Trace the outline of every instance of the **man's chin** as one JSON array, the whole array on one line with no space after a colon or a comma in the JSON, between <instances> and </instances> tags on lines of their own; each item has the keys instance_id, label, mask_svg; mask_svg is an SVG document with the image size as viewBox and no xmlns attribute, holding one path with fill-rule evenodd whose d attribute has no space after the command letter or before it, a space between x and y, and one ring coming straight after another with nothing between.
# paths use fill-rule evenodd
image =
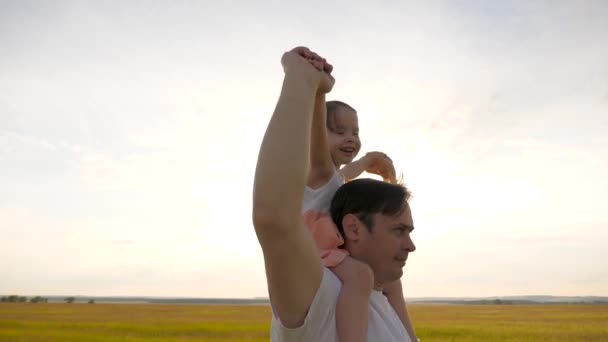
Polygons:
<instances>
[{"instance_id":1,"label":"man's chin","mask_svg":"<svg viewBox=\"0 0 608 342\"><path fill-rule=\"evenodd\" d=\"M389 283L401 279L403 274L403 272L400 268L400 270L393 272L390 275L388 274L385 275L387 276L382 283Z\"/></svg>"}]
</instances>

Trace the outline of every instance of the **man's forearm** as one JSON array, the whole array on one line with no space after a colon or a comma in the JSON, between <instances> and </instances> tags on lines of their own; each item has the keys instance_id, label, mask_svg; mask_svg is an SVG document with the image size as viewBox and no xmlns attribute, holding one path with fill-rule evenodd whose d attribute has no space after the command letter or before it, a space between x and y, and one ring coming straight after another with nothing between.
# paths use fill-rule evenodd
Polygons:
<instances>
[{"instance_id":1,"label":"man's forearm","mask_svg":"<svg viewBox=\"0 0 608 342\"><path fill-rule=\"evenodd\" d=\"M314 100L316 89L311 85L301 79L286 75L278 102L274 113L269 124L260 149L254 183L254 213L263 214L277 214L277 208L281 208L280 213L287 216L297 215L300 211L309 163L310 131Z\"/></svg>"}]
</instances>

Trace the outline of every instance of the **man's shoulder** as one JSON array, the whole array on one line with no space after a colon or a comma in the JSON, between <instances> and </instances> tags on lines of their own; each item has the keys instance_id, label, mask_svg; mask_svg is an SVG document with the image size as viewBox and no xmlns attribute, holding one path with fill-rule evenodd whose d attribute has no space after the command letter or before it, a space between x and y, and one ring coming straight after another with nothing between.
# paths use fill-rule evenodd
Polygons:
<instances>
[{"instance_id":1,"label":"man's shoulder","mask_svg":"<svg viewBox=\"0 0 608 342\"><path fill-rule=\"evenodd\" d=\"M291 329L284 327L278 318L273 314L271 328L271 342L282 342L309 341L313 340L321 342L331 342L338 341L335 323L335 314L337 301L341 288L341 282L332 271L324 267L322 281L310 307L304 322L300 327Z\"/></svg>"},{"instance_id":2,"label":"man's shoulder","mask_svg":"<svg viewBox=\"0 0 608 342\"><path fill-rule=\"evenodd\" d=\"M311 305L308 313L302 326L294 329L285 328L273 314L271 336L271 342L303 342L307 341L328 342L338 342L335 320L337 299L341 289L341 283L337 276L330 270L324 267L323 278ZM370 299L370 312L367 339L369 341L410 341L407 333L397 314L392 308L382 293L373 293Z\"/></svg>"}]
</instances>

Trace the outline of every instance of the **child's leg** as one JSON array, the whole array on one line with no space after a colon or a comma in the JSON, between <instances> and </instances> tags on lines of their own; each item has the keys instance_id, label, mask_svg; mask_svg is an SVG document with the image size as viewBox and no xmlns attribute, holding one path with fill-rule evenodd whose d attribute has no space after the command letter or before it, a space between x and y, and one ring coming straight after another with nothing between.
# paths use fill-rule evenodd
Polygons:
<instances>
[{"instance_id":1,"label":"child's leg","mask_svg":"<svg viewBox=\"0 0 608 342\"><path fill-rule=\"evenodd\" d=\"M341 291L338 298L336 310L336 323L339 340L341 342L352 342L357 341L364 342L366 339L368 324L369 298L374 285L374 280L373 273L369 266L350 257L346 257L339 265L331 269L338 277L342 283Z\"/></svg>"}]
</instances>

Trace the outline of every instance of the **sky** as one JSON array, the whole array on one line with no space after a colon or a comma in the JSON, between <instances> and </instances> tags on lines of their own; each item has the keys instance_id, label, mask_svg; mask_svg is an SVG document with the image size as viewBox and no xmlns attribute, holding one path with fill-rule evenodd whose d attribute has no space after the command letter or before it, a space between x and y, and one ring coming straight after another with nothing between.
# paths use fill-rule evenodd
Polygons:
<instances>
[{"instance_id":1,"label":"sky","mask_svg":"<svg viewBox=\"0 0 608 342\"><path fill-rule=\"evenodd\" d=\"M413 193L411 204L416 229L412 235L417 248L404 267L404 296L608 295L608 39L608 1L314 1L302 2L272 1L27 1L0 0L0 294L249 298L267 296L263 259L251 222L252 177L261 140L279 93L283 72L279 61L283 52L300 45L311 47L332 62L337 85L327 98L346 101L358 110L364 152L386 151Z\"/></svg>"}]
</instances>

